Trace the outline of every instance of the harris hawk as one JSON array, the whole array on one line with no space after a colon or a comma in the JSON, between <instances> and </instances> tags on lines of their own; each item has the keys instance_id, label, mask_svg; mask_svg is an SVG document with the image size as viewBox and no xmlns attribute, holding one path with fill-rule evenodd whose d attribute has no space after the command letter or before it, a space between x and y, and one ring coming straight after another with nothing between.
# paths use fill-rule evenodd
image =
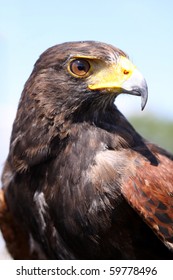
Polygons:
<instances>
[{"instance_id":1,"label":"harris hawk","mask_svg":"<svg viewBox=\"0 0 173 280\"><path fill-rule=\"evenodd\" d=\"M59 44L46 50L37 61L22 93L12 131L9 153L3 171L2 179L5 208L12 222L11 231L13 235L12 241L6 237L5 227L1 220L2 231L8 244L13 243L9 250L14 258L34 258L59 259L173 259L173 155L159 147L149 142L139 135L123 115L119 112L115 104L118 94L128 94L141 96L141 105L143 110L147 101L148 94L146 81L124 52L117 48L107 44L93 41L83 41Z\"/></svg>"}]
</instances>

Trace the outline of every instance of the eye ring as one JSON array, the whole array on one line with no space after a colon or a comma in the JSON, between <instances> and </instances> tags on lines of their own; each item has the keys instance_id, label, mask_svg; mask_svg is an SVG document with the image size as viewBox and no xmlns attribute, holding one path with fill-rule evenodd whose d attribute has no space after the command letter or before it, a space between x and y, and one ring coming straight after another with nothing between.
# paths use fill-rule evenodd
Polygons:
<instances>
[{"instance_id":1,"label":"eye ring","mask_svg":"<svg viewBox=\"0 0 173 280\"><path fill-rule=\"evenodd\" d=\"M91 65L90 67L90 63L87 60L79 58L80 59L75 59L72 61L71 61L69 69L70 69L71 73L72 73L76 76L81 77L87 76L85 75L89 72Z\"/></svg>"}]
</instances>

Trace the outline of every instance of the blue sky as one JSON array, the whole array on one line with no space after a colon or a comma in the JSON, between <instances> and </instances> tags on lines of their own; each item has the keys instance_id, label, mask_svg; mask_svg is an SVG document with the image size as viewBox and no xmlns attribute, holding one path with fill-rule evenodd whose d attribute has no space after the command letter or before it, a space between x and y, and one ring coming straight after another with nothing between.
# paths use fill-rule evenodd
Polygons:
<instances>
[{"instance_id":1,"label":"blue sky","mask_svg":"<svg viewBox=\"0 0 173 280\"><path fill-rule=\"evenodd\" d=\"M21 0L8 0L4 1L0 0L0 133L1 137L0 150L0 170L7 154L11 127L15 114L19 98L25 82L32 71L33 65L41 53L50 46L66 41L85 40L94 40L106 42L114 45L120 48L129 54L130 58L143 74L147 81L149 89L149 99L145 112L140 112L140 102L139 98L130 96L122 96L118 98L117 102L123 113L127 116L132 113L143 114L148 111L154 113L161 118L168 118L173 120L173 91L172 87L173 73L172 69L173 61L173 1L169 0L162 1L154 0L147 0L143 1L137 0L110 1L92 0L81 1L53 0L46 1L36 0L25 1Z\"/></svg>"}]
</instances>

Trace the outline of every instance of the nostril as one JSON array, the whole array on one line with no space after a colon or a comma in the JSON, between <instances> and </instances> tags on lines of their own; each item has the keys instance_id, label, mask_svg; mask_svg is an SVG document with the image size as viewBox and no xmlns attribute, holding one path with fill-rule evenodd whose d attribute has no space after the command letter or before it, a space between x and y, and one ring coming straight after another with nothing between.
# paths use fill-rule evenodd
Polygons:
<instances>
[{"instance_id":1,"label":"nostril","mask_svg":"<svg viewBox=\"0 0 173 280\"><path fill-rule=\"evenodd\" d=\"M125 69L124 68L123 73L126 75L130 74L129 73L129 71Z\"/></svg>"}]
</instances>

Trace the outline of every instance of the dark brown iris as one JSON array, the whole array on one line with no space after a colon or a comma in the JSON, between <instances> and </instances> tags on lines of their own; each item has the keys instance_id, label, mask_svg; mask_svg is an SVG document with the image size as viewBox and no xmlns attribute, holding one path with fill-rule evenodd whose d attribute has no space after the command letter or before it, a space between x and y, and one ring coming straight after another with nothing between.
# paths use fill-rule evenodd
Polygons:
<instances>
[{"instance_id":1,"label":"dark brown iris","mask_svg":"<svg viewBox=\"0 0 173 280\"><path fill-rule=\"evenodd\" d=\"M83 59L76 59L72 61L70 67L71 72L76 75L78 76L82 76L81 77L86 75L90 68L90 65L88 61Z\"/></svg>"}]
</instances>

